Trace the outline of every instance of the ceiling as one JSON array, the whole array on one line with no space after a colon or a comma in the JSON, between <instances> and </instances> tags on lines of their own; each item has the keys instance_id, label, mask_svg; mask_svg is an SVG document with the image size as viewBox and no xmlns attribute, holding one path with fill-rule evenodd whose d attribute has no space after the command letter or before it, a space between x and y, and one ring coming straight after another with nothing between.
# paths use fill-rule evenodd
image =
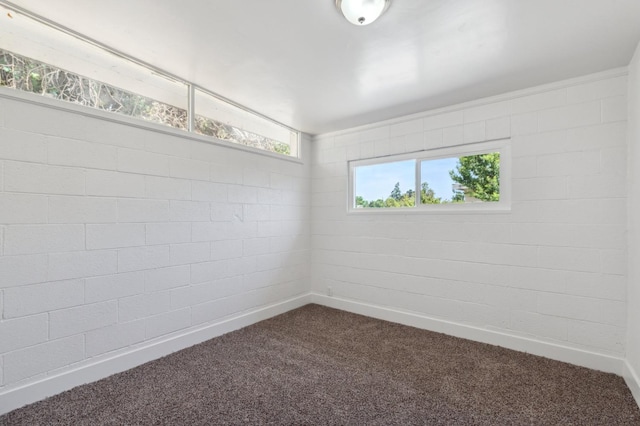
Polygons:
<instances>
[{"instance_id":1,"label":"ceiling","mask_svg":"<svg viewBox=\"0 0 640 426\"><path fill-rule=\"evenodd\" d=\"M640 0L393 0L385 15L369 26L357 27L349 23L337 12L333 0L196 0L179 2L172 0L120 0L98 1L76 0L20 0L20 6L112 47L199 85L290 126L311 134L326 133L417 112L627 65L640 38Z\"/></svg>"}]
</instances>

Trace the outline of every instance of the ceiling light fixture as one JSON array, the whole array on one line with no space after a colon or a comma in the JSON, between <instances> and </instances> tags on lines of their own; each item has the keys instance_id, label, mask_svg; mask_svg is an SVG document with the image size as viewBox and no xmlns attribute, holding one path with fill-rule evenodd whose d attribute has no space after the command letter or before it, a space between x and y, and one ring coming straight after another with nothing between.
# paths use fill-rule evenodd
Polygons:
<instances>
[{"instance_id":1,"label":"ceiling light fixture","mask_svg":"<svg viewBox=\"0 0 640 426\"><path fill-rule=\"evenodd\" d=\"M386 10L389 6L391 0L335 0L336 6L348 21L355 25L361 26L370 24L380 17Z\"/></svg>"}]
</instances>

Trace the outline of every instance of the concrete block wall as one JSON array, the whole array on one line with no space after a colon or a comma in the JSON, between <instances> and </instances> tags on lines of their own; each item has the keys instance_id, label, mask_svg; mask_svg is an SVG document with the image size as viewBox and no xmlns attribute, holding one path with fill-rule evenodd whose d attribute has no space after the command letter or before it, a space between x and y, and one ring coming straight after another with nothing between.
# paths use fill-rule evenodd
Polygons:
<instances>
[{"instance_id":1,"label":"concrete block wall","mask_svg":"<svg viewBox=\"0 0 640 426\"><path fill-rule=\"evenodd\" d=\"M106 113L87 114L81 109L28 102L29 96L5 92L0 101L0 393L149 344L155 339L184 334L190 331L307 293L309 277L310 163L284 160L182 137L179 132L170 133L134 126L135 121L113 122ZM304 140L303 153L308 153L308 140Z\"/></svg>"},{"instance_id":2,"label":"concrete block wall","mask_svg":"<svg viewBox=\"0 0 640 426\"><path fill-rule=\"evenodd\" d=\"M639 168L640 164L640 44L639 44L629 67L629 117L628 128L629 136L628 140L629 156L628 162L629 170L629 229L628 236L629 240L628 275L628 322L627 361L629 368L626 378L640 405L640 265L638 261L640 257L640 172Z\"/></svg>"},{"instance_id":3,"label":"concrete block wall","mask_svg":"<svg viewBox=\"0 0 640 426\"><path fill-rule=\"evenodd\" d=\"M448 324L470 327L520 339L620 359L625 353L627 310L626 288L627 260L627 75L624 69L600 74L363 127L314 137L312 148L312 289L325 303L346 306L371 306L384 310L414 314ZM450 146L509 137L512 149L512 204L510 212L457 214L347 213L348 161ZM332 297L326 297L331 286Z\"/></svg>"}]
</instances>

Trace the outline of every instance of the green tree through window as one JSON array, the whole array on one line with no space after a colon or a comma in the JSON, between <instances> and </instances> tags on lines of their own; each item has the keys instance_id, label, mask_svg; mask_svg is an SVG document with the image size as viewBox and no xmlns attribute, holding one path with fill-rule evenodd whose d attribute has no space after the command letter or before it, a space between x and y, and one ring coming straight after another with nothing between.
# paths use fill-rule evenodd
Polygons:
<instances>
[{"instance_id":1,"label":"green tree through window","mask_svg":"<svg viewBox=\"0 0 640 426\"><path fill-rule=\"evenodd\" d=\"M470 155L457 158L452 156L450 166L454 169L445 168L431 177L446 176L452 183L451 194L450 198L444 198L441 194L437 194L427 181L422 181L420 189L420 203L425 205L436 204L482 202L496 202L500 200L500 152L490 152L492 153ZM414 207L416 203L415 189L410 189L405 192L401 190L400 182L396 182L386 199L366 200L362 195L355 195L355 208L383 208ZM431 171L441 167L442 161L438 159L430 164L430 160L422 161L423 167L432 167ZM442 192L443 180L438 184ZM421 174L425 175L427 169L423 168ZM435 161L439 161L440 167Z\"/></svg>"},{"instance_id":2,"label":"green tree through window","mask_svg":"<svg viewBox=\"0 0 640 426\"><path fill-rule=\"evenodd\" d=\"M461 191L466 196L472 197L482 201L499 201L500 193L499 183L500 181L500 153L496 152L484 154L461 157L458 162L456 169L449 172L451 179L462 186ZM454 201L460 200L461 196L459 191L454 197Z\"/></svg>"}]
</instances>

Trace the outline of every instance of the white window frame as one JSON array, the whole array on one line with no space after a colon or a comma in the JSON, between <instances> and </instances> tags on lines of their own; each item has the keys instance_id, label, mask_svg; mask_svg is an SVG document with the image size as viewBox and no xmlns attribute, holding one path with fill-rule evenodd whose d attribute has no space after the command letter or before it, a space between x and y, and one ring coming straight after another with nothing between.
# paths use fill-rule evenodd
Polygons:
<instances>
[{"instance_id":1,"label":"white window frame","mask_svg":"<svg viewBox=\"0 0 640 426\"><path fill-rule=\"evenodd\" d=\"M483 142L459 145L409 153L351 161L348 162L348 186L347 213L352 214L400 214L425 213L440 214L461 213L465 214L472 213L503 213L511 210L511 152L510 139L500 139ZM419 195L421 187L421 162L446 158L485 154L495 152L500 153L500 200L495 202L430 204L421 204ZM396 162L416 159L415 176L415 183L416 205L412 207L386 208L355 208L355 170L359 167Z\"/></svg>"}]
</instances>

